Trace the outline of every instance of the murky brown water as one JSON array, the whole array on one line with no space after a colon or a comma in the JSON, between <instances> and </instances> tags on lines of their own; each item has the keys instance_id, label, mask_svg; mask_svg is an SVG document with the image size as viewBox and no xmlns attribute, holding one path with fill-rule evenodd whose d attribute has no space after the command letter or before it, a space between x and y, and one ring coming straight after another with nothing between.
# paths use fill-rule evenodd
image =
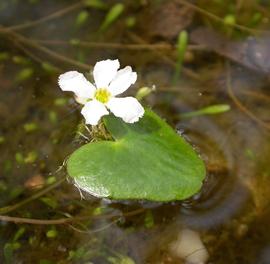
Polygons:
<instances>
[{"instance_id":1,"label":"murky brown water","mask_svg":"<svg viewBox=\"0 0 270 264\"><path fill-rule=\"evenodd\" d=\"M197 43L196 49L189 49L185 64L186 68L177 83L173 85L175 53L171 48L159 49L139 46L135 48L123 45L119 48L86 46L68 45L70 39L80 39L89 42L115 43L144 45L148 43L167 45L175 43L175 32L187 27L190 31L198 26L211 27L209 19L193 11L182 10L195 13L189 16L190 22L163 34L179 15L176 3L164 9L166 19L153 30L153 22L144 32L142 24L152 17L158 1L123 1L126 11L104 33L98 31L106 11L77 4L71 1L1 1L0 2L0 24L6 29L0 28L0 156L0 215L32 219L43 219L43 223L33 224L14 223L12 219L8 221L0 221L0 263L122 263L200 263L239 263L270 264L269 200L270 166L269 106L270 98L267 62L253 55L269 56L267 49L257 48L249 60L240 58L249 54L232 52L229 48L225 51L212 46L202 47ZM66 180L60 182L65 176L65 169L61 167L64 160L79 145L84 143L84 138L75 136L81 117L76 104L70 95L63 94L57 86L57 78L60 73L72 69L84 72L97 61L106 58L119 58L122 65L132 65L139 74L139 80L130 93L134 94L142 86L156 86L156 92L147 97L144 103L149 105L181 133L194 147L205 161L207 168L207 177L201 192L185 201L165 204L144 202L115 202L89 197L81 193ZM222 114L186 118L181 118L181 113L196 110L206 106L220 103L231 105L231 110ZM250 0L246 15L261 12L265 23L261 25L267 30L269 3L255 4ZM29 25L23 23L38 19L56 11L64 9L65 13L56 18ZM245 44L247 33L227 32L219 28L224 36L230 36ZM45 221L90 215L88 219L79 219L61 224ZM224 3L220 1L208 12L222 13ZM77 18L81 11L88 12L87 20L80 25ZM137 26L130 28L126 26L127 18L137 18ZM7 27L19 24L24 26L6 31ZM116 1L103 1L110 6ZM189 246L181 244L181 236ZM33 190L33 186L42 188ZM242 45L240 51L246 50Z\"/></svg>"}]
</instances>

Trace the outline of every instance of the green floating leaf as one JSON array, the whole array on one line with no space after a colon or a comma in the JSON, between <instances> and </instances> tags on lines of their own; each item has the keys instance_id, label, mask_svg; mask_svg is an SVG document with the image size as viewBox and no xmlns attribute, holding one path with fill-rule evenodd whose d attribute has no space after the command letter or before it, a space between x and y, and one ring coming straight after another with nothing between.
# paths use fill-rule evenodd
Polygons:
<instances>
[{"instance_id":1,"label":"green floating leaf","mask_svg":"<svg viewBox=\"0 0 270 264\"><path fill-rule=\"evenodd\" d=\"M107 197L113 199L142 199L156 201L163 201L182 200L196 193L200 188L205 175L205 167L203 162L197 155L191 146L182 138L164 121L152 111L147 110L144 116L139 122L132 124L128 124L113 116L106 116L104 119L105 126L111 134L115 141L101 141L84 145L72 154L67 163L67 169L70 176L74 178L75 184L80 188L97 197Z\"/></svg>"},{"instance_id":2,"label":"green floating leaf","mask_svg":"<svg viewBox=\"0 0 270 264\"><path fill-rule=\"evenodd\" d=\"M213 105L203 108L199 110L185 113L181 114L181 117L185 117L184 118L197 116L206 115L218 114L226 112L230 110L230 105L224 104L216 104L218 105Z\"/></svg>"},{"instance_id":3,"label":"green floating leaf","mask_svg":"<svg viewBox=\"0 0 270 264\"><path fill-rule=\"evenodd\" d=\"M107 29L122 13L124 10L124 5L120 3L118 3L114 5L108 12L100 28L101 31L103 31Z\"/></svg>"}]
</instances>

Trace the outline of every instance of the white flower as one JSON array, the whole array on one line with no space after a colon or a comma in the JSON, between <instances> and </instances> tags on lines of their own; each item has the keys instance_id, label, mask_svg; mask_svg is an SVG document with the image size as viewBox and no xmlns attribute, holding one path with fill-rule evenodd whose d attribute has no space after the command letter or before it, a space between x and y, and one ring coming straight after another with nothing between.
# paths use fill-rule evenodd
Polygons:
<instances>
[{"instance_id":1,"label":"white flower","mask_svg":"<svg viewBox=\"0 0 270 264\"><path fill-rule=\"evenodd\" d=\"M137 76L136 72L133 72L130 66L126 66L125 68L118 70L120 65L118 60L105 60L97 62L94 67L93 74L95 85L91 83L80 73L76 71L70 71L60 75L58 81L60 88L64 91L71 91L75 93L77 102L84 104L84 106L81 111L82 114L86 120L86 124L96 125L102 116L109 114L108 109L116 116L121 118L128 123L133 123L138 121L144 114L144 109L138 101L138 100L133 97L118 98L116 96L126 91L130 86L136 82Z\"/></svg>"}]
</instances>

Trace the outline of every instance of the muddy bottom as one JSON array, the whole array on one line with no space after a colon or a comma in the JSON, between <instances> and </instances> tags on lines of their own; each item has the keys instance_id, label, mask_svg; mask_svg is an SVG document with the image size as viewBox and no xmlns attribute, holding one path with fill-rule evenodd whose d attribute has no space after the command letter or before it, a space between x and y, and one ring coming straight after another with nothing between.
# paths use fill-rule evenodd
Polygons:
<instances>
[{"instance_id":1,"label":"muddy bottom","mask_svg":"<svg viewBox=\"0 0 270 264\"><path fill-rule=\"evenodd\" d=\"M197 1L196 6L185 1L121 1L124 10L104 28L100 28L116 1L86 1L82 3L75 1L13 1L1 0L0 8L0 175L0 263L38 263L43 264L62 263L165 264L169 263L264 264L270 263L270 234L268 224L270 220L269 200L270 168L269 104L270 98L268 74L269 40L260 30L268 30L269 4L248 2L247 6L219 1L206 5L204 1ZM159 114L192 145L205 162L207 169L207 176L200 192L186 200L167 203L155 203L144 201L113 201L91 197L77 189L67 175L65 169L65 159L77 148L87 142L80 132L82 121L80 113L81 106L77 104L71 94L62 93L57 84L58 75L69 70L76 70L88 74L97 60L119 58L121 65L131 65L138 72L138 80L128 94L135 95L137 90L142 86L155 87L155 91L142 101ZM180 73L175 80L175 66L179 60L176 46L178 33L185 29L190 36ZM217 104L227 104L231 109L223 113L185 117L182 114ZM237 22L245 27L229 26L223 20L230 15L238 18ZM208 13L214 14L223 21L211 17Z\"/></svg>"}]
</instances>

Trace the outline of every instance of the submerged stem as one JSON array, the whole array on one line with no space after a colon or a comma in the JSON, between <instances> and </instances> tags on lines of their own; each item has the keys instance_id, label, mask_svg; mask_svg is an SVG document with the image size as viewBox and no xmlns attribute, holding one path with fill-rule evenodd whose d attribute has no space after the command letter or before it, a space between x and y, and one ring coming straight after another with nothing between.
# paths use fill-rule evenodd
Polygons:
<instances>
[{"instance_id":1,"label":"submerged stem","mask_svg":"<svg viewBox=\"0 0 270 264\"><path fill-rule=\"evenodd\" d=\"M48 192L49 192L57 187L64 182L65 178L61 178L61 179L38 192L22 201L17 203L17 204L12 205L0 208L0 213L3 214L8 213L15 210L36 199L42 196Z\"/></svg>"},{"instance_id":2,"label":"submerged stem","mask_svg":"<svg viewBox=\"0 0 270 264\"><path fill-rule=\"evenodd\" d=\"M24 224L43 225L52 225L65 224L73 222L85 220L90 219L102 219L106 218L109 219L117 217L115 218L123 217L121 216L127 217L136 215L141 213L145 211L144 207L139 209L126 213L115 215L117 214L99 215L91 215L74 217L66 218L54 219L50 220L44 219L37 219L27 218L15 217L4 215L0 215L0 221L18 223Z\"/></svg>"},{"instance_id":3,"label":"submerged stem","mask_svg":"<svg viewBox=\"0 0 270 264\"><path fill-rule=\"evenodd\" d=\"M255 115L244 106L241 102L235 95L232 88L231 81L230 65L228 63L227 65L227 85L226 83L227 87L228 94L237 107L244 113L258 124L262 127L268 130L270 130L270 125L264 122Z\"/></svg>"},{"instance_id":4,"label":"submerged stem","mask_svg":"<svg viewBox=\"0 0 270 264\"><path fill-rule=\"evenodd\" d=\"M53 19L58 18L70 12L82 7L83 5L83 1L80 1L80 2L73 4L65 8L55 12L51 14L37 20L16 25L8 27L8 29L13 30L20 30L35 26L37 25Z\"/></svg>"},{"instance_id":5,"label":"submerged stem","mask_svg":"<svg viewBox=\"0 0 270 264\"><path fill-rule=\"evenodd\" d=\"M67 57L49 49L39 44L33 40L29 38L24 37L23 35L19 34L14 31L4 27L0 26L0 33L7 35L13 42L15 41L35 49L44 53L56 60L70 64L78 67L84 70L85 70L89 71L92 67L88 65Z\"/></svg>"},{"instance_id":6,"label":"submerged stem","mask_svg":"<svg viewBox=\"0 0 270 264\"><path fill-rule=\"evenodd\" d=\"M201 8L194 4L185 0L176 0L180 3L191 8L196 11L220 23L224 24L224 20L216 15L202 8ZM269 31L265 30L260 30L249 28L245 26L235 23L229 26L235 28L244 32L253 33L269 33Z\"/></svg>"}]
</instances>

